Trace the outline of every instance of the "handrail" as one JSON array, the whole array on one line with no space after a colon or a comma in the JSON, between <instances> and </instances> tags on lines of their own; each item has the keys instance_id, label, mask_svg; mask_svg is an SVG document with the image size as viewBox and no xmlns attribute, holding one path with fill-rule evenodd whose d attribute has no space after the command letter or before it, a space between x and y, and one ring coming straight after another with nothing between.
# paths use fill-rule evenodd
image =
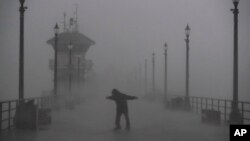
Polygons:
<instances>
[{"instance_id":1,"label":"handrail","mask_svg":"<svg viewBox=\"0 0 250 141\"><path fill-rule=\"evenodd\" d=\"M9 100L5 101L1 101L0 104L0 133L4 130L10 130L13 126L14 128L15 122L14 123L15 112L17 107L20 102L20 100ZM52 101L52 96L44 96L42 97L32 97L24 99L25 103L26 102L30 100L34 100L36 105L38 108L42 108L51 107Z\"/></svg>"},{"instance_id":2,"label":"handrail","mask_svg":"<svg viewBox=\"0 0 250 141\"><path fill-rule=\"evenodd\" d=\"M196 112L197 113L201 113L202 108L203 109L208 110L208 109L220 111L221 115L221 121L222 119L225 123L229 123L230 114L231 110L232 107L231 107L233 100L216 98L203 97L193 96L189 96L189 101L192 111ZM243 120L243 124L249 124L250 122L250 102L248 101L238 101L238 106ZM168 95L171 97L180 97L184 99L185 97L186 96L176 95Z\"/></svg>"}]
</instances>

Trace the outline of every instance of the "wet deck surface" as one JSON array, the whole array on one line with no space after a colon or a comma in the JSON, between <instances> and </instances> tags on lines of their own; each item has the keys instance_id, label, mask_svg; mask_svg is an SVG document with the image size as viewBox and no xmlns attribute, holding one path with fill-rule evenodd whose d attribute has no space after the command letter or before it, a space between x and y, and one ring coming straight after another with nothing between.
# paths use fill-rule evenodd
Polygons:
<instances>
[{"instance_id":1,"label":"wet deck surface","mask_svg":"<svg viewBox=\"0 0 250 141\"><path fill-rule=\"evenodd\" d=\"M0 137L1 141L75 141L229 141L229 132L228 126L222 125L219 126L213 125L202 124L200 120L200 116L193 113L180 112L165 110L160 103L150 102L139 100L131 101L129 102L131 126L131 131L126 131L124 128L117 132L113 131L114 123L115 107L113 102L107 100L103 97L88 98L83 104L76 106L74 110L66 109L52 112L53 119L52 124L46 127L42 127L37 131L26 131L14 130L11 132L5 132ZM124 120L122 117L122 125L124 125Z\"/></svg>"}]
</instances>

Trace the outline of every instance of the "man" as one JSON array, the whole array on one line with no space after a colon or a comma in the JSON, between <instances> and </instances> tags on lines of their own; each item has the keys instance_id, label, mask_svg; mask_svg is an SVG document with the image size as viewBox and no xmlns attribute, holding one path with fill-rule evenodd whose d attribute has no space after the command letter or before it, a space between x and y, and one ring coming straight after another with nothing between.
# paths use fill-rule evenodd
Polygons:
<instances>
[{"instance_id":1,"label":"man","mask_svg":"<svg viewBox=\"0 0 250 141\"><path fill-rule=\"evenodd\" d=\"M116 104L116 113L115 126L116 126L114 130L120 130L121 128L120 123L120 119L122 115L124 115L126 122L126 129L129 130L130 130L130 122L128 113L128 109L127 100L129 100L138 99L138 98L134 96L130 96L122 93L117 90L118 89L113 89L112 91L112 95L107 97L107 99L114 100Z\"/></svg>"}]
</instances>

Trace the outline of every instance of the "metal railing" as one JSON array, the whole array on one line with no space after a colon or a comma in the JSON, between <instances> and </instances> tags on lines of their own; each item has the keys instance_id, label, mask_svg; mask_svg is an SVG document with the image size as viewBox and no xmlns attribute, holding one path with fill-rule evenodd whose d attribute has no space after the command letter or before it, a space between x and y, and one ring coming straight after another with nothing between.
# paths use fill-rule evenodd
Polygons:
<instances>
[{"instance_id":1,"label":"metal railing","mask_svg":"<svg viewBox=\"0 0 250 141\"><path fill-rule=\"evenodd\" d=\"M220 111L222 120L226 123L228 123L230 116L229 118L231 111L232 107L231 106L233 101L232 100L220 99L211 98L195 97L193 96L189 98L192 109L196 112L199 113L200 113L202 108L203 109L209 110L207 109L213 110ZM243 123L250 123L250 102L240 101L239 100L238 105L239 109L241 113L241 115L243 119Z\"/></svg>"},{"instance_id":2,"label":"metal railing","mask_svg":"<svg viewBox=\"0 0 250 141\"><path fill-rule=\"evenodd\" d=\"M18 100L7 100L9 101L4 101L0 102L0 133L5 130L9 130L15 126L15 124L14 120L17 107L19 105L20 101ZM24 102L31 101L29 100L34 100L35 105L39 108L46 108L51 107L53 98L52 96L44 96L46 97L42 97L28 98L24 99Z\"/></svg>"},{"instance_id":3,"label":"metal railing","mask_svg":"<svg viewBox=\"0 0 250 141\"><path fill-rule=\"evenodd\" d=\"M200 114L203 109L207 110L211 110L220 111L221 115L221 120L225 122L225 123L229 123L230 114L231 112L232 100L222 99L210 98L206 97L202 97L190 96L189 99L190 104L192 111L193 111ZM238 105L241 115L243 119L243 123L246 124L250 124L250 102L244 101L238 101ZM181 97L184 100L185 97L183 96L171 95L171 98L177 97Z\"/></svg>"}]
</instances>

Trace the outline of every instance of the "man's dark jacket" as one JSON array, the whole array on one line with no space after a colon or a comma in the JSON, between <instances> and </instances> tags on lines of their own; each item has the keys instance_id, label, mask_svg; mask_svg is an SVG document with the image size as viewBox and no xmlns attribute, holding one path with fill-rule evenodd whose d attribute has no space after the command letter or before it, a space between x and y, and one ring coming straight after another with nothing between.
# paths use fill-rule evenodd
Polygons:
<instances>
[{"instance_id":1,"label":"man's dark jacket","mask_svg":"<svg viewBox=\"0 0 250 141\"><path fill-rule=\"evenodd\" d=\"M117 113L128 113L128 109L127 100L130 100L137 99L137 97L124 94L115 89L112 92L112 96L108 96L107 99L110 99L115 101L117 106L116 111L117 109Z\"/></svg>"}]
</instances>

